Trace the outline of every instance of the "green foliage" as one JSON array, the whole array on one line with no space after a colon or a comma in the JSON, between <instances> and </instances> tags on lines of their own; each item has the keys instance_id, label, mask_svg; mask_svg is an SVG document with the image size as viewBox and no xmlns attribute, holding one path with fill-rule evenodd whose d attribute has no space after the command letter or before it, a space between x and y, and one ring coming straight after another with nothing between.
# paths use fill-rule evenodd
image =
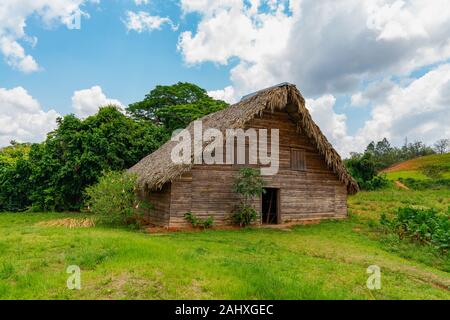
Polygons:
<instances>
[{"instance_id":1,"label":"green foliage","mask_svg":"<svg viewBox=\"0 0 450 320\"><path fill-rule=\"evenodd\" d=\"M176 84L168 86L158 86L145 96L145 100L128 105L127 112L137 119L143 119L152 121L157 124L163 124L169 132L181 128L185 128L190 122L210 113L226 108L229 105L222 101L214 99L208 96L205 90L193 84L180 82Z\"/></svg>"},{"instance_id":2,"label":"green foliage","mask_svg":"<svg viewBox=\"0 0 450 320\"><path fill-rule=\"evenodd\" d=\"M376 175L376 171L374 158L372 154L368 153L360 154L356 154L352 154L350 159L345 159L345 164L349 172L358 182L363 181L368 181L372 179Z\"/></svg>"},{"instance_id":3,"label":"green foliage","mask_svg":"<svg viewBox=\"0 0 450 320\"><path fill-rule=\"evenodd\" d=\"M443 178L443 174L449 171L450 171L450 169L449 165L446 166L438 164L426 164L421 167L420 170L424 175L432 179L441 179Z\"/></svg>"},{"instance_id":4,"label":"green foliage","mask_svg":"<svg viewBox=\"0 0 450 320\"><path fill-rule=\"evenodd\" d=\"M100 109L98 113L84 120L80 120L73 115L68 115L57 120L58 128L49 134L44 143L32 145L27 161L25 158L14 167L8 169L0 178L1 182L7 189L0 191L6 203L12 204L2 210L25 210L31 203L34 210L80 210L83 203L83 192L85 188L97 182L103 171L122 170L129 168L145 156L159 147L168 137L164 129L149 122L141 121L136 121L124 115L114 106L108 106ZM20 192L20 200L16 194L17 185L25 188L17 188Z\"/></svg>"},{"instance_id":5,"label":"green foliage","mask_svg":"<svg viewBox=\"0 0 450 320\"><path fill-rule=\"evenodd\" d=\"M244 200L247 201L256 196L261 195L264 191L265 182L261 177L260 170L251 168L243 168L239 170L237 175L234 181L233 187L233 191L241 195Z\"/></svg>"},{"instance_id":6,"label":"green foliage","mask_svg":"<svg viewBox=\"0 0 450 320\"><path fill-rule=\"evenodd\" d=\"M195 216L192 212L186 212L184 216L187 221L190 222L193 227L202 227L203 229L207 229L212 227L214 223L214 220L212 216L209 217L205 219L200 219Z\"/></svg>"},{"instance_id":7,"label":"green foliage","mask_svg":"<svg viewBox=\"0 0 450 320\"><path fill-rule=\"evenodd\" d=\"M422 180L423 179L405 178L399 178L400 183L401 182L409 188L411 189L418 190L426 190L435 189L433 190L445 189L450 188L450 179L438 179L434 180L430 179Z\"/></svg>"},{"instance_id":8,"label":"green foliage","mask_svg":"<svg viewBox=\"0 0 450 320\"><path fill-rule=\"evenodd\" d=\"M241 226L247 226L256 219L257 213L252 204L253 198L259 196L265 192L264 186L265 184L260 174L260 170L251 168L243 168L239 170L233 185L233 191L240 195L241 199L236 211L232 216L233 221Z\"/></svg>"},{"instance_id":9,"label":"green foliage","mask_svg":"<svg viewBox=\"0 0 450 320\"><path fill-rule=\"evenodd\" d=\"M442 251L448 251L450 247L450 207L447 214L439 213L432 209L423 209L411 207L404 207L398 209L393 219L389 219L384 213L380 219L380 223L398 235L400 239L409 239L424 244L430 245Z\"/></svg>"},{"instance_id":10,"label":"green foliage","mask_svg":"<svg viewBox=\"0 0 450 320\"><path fill-rule=\"evenodd\" d=\"M375 159L372 153L365 153L363 154L352 154L351 158L344 161L345 164L349 172L355 179L362 190L375 190L384 188L390 185L390 182L386 178L386 176L381 174L377 174L376 167Z\"/></svg>"},{"instance_id":11,"label":"green foliage","mask_svg":"<svg viewBox=\"0 0 450 320\"><path fill-rule=\"evenodd\" d=\"M367 147L363 153L351 153L351 158L369 159L371 168L377 172L390 166L396 163L422 156L430 155L435 153L432 147L426 145L420 141L416 141L412 143L406 143L400 148L391 146L388 140L385 138L375 143L372 141ZM371 171L367 172L370 176ZM368 179L363 178L366 182Z\"/></svg>"},{"instance_id":12,"label":"green foliage","mask_svg":"<svg viewBox=\"0 0 450 320\"><path fill-rule=\"evenodd\" d=\"M0 167L6 165L12 165L18 160L23 159L27 159L31 148L31 144L27 143L18 143L14 141L11 141L11 145L7 147L1 148L0 149Z\"/></svg>"},{"instance_id":13,"label":"green foliage","mask_svg":"<svg viewBox=\"0 0 450 320\"><path fill-rule=\"evenodd\" d=\"M228 105L222 101L218 101L208 97L197 102L189 104L184 104L169 106L162 108L158 109L155 113L159 120L166 128L169 132L173 132L174 130L187 127L187 125L193 121L202 117L208 114L219 111L227 107Z\"/></svg>"},{"instance_id":14,"label":"green foliage","mask_svg":"<svg viewBox=\"0 0 450 320\"><path fill-rule=\"evenodd\" d=\"M121 172L110 172L105 174L100 178L98 183L87 188L85 193L88 199L86 205L90 211L97 216L97 222L109 225L126 225L135 224L139 220L140 214L139 208L140 204L135 191L136 181L137 176Z\"/></svg>"},{"instance_id":15,"label":"green foliage","mask_svg":"<svg viewBox=\"0 0 450 320\"><path fill-rule=\"evenodd\" d=\"M362 190L372 191L381 189L389 187L392 183L387 179L385 174L380 174L376 175L371 179L367 181L358 181L359 185L360 186Z\"/></svg>"},{"instance_id":16,"label":"green foliage","mask_svg":"<svg viewBox=\"0 0 450 320\"><path fill-rule=\"evenodd\" d=\"M190 122L206 114L225 108L227 104L222 101L211 99L204 90L192 84L186 83L179 83L173 86L157 86L144 100L129 107L128 111L134 118L127 117L114 106L101 107L97 114L83 120L71 115L67 115L57 120L57 128L49 134L43 143L31 145L12 142L11 146L0 149L0 211L22 211L30 208L35 211L76 211L81 209L84 201L83 193L86 188L96 183L103 172L124 170L130 167L162 145L170 136L169 132L177 128L186 126Z\"/></svg>"},{"instance_id":17,"label":"green foliage","mask_svg":"<svg viewBox=\"0 0 450 320\"><path fill-rule=\"evenodd\" d=\"M237 208L235 212L233 213L232 218L233 223L237 224L242 227L248 226L249 225L254 221L256 220L257 216L257 212L253 206L249 204L241 203L240 203Z\"/></svg>"},{"instance_id":18,"label":"green foliage","mask_svg":"<svg viewBox=\"0 0 450 320\"><path fill-rule=\"evenodd\" d=\"M32 186L30 183L30 179L32 171L31 165L27 158L27 154L22 154L13 160L6 163L0 163L0 211L22 211L28 207L31 203L29 197L29 191Z\"/></svg>"}]
</instances>

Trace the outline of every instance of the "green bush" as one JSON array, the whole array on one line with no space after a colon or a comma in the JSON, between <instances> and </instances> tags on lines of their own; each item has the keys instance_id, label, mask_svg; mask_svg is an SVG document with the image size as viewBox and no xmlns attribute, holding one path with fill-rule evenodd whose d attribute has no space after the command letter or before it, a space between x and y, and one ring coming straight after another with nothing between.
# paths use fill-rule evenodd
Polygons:
<instances>
[{"instance_id":1,"label":"green bush","mask_svg":"<svg viewBox=\"0 0 450 320\"><path fill-rule=\"evenodd\" d=\"M415 190L422 190L439 189L443 189L450 188L450 179L443 179L431 180L433 179L420 180L412 178L399 178L400 183L401 182L409 188Z\"/></svg>"},{"instance_id":2,"label":"green bush","mask_svg":"<svg viewBox=\"0 0 450 320\"><path fill-rule=\"evenodd\" d=\"M442 251L447 252L450 247L450 206L448 214L440 213L432 209L422 209L410 207L398 208L395 216L390 220L384 213L380 219L380 223L398 235L400 239L407 239L424 244L430 245Z\"/></svg>"},{"instance_id":3,"label":"green bush","mask_svg":"<svg viewBox=\"0 0 450 320\"><path fill-rule=\"evenodd\" d=\"M431 179L433 179L438 180L443 178L443 174L449 171L449 170L448 166L441 165L439 164L428 164L421 167L420 170L424 175Z\"/></svg>"},{"instance_id":4,"label":"green bush","mask_svg":"<svg viewBox=\"0 0 450 320\"><path fill-rule=\"evenodd\" d=\"M357 182L359 186L362 190L366 190L371 191L381 189L389 186L390 182L384 174L377 174L375 158L372 153L366 153L362 154L353 154L351 158L344 161L345 164L349 172Z\"/></svg>"},{"instance_id":5,"label":"green bush","mask_svg":"<svg viewBox=\"0 0 450 320\"><path fill-rule=\"evenodd\" d=\"M366 190L371 191L382 189L387 187L392 183L387 179L385 174L378 174L371 179L367 181L358 181L358 183L362 190Z\"/></svg>"},{"instance_id":6,"label":"green bush","mask_svg":"<svg viewBox=\"0 0 450 320\"><path fill-rule=\"evenodd\" d=\"M190 222L193 227L201 227L205 229L211 228L213 226L214 222L213 217L211 216L206 219L200 219L195 216L194 216L192 212L187 212L184 216L187 221Z\"/></svg>"},{"instance_id":7,"label":"green bush","mask_svg":"<svg viewBox=\"0 0 450 320\"><path fill-rule=\"evenodd\" d=\"M86 203L88 210L97 216L96 222L109 225L136 225L141 219L141 204L136 195L136 176L131 174L116 171L107 173L100 178L98 183L87 188L85 193L88 199Z\"/></svg>"},{"instance_id":8,"label":"green bush","mask_svg":"<svg viewBox=\"0 0 450 320\"><path fill-rule=\"evenodd\" d=\"M260 170L249 168L241 168L239 171L235 179L233 187L233 191L240 195L241 199L236 211L232 216L233 222L241 226L247 226L257 219L257 211L252 207L252 199L258 196L265 192L264 187L264 181L261 177Z\"/></svg>"},{"instance_id":9,"label":"green bush","mask_svg":"<svg viewBox=\"0 0 450 320\"><path fill-rule=\"evenodd\" d=\"M232 221L242 227L250 225L253 221L255 221L257 217L257 211L251 205L243 204L241 203L237 208L235 212L232 216Z\"/></svg>"}]
</instances>

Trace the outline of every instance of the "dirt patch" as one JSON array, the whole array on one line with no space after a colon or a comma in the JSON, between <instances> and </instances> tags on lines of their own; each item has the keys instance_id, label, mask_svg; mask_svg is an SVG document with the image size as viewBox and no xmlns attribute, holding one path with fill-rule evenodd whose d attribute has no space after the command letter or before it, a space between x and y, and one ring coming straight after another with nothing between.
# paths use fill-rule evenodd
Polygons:
<instances>
[{"instance_id":1,"label":"dirt patch","mask_svg":"<svg viewBox=\"0 0 450 320\"><path fill-rule=\"evenodd\" d=\"M58 219L46 221L44 221L37 223L38 226L51 227L64 227L72 229L73 228L85 228L94 227L95 225L93 219L87 218L65 218L63 219Z\"/></svg>"},{"instance_id":2,"label":"dirt patch","mask_svg":"<svg viewBox=\"0 0 450 320\"><path fill-rule=\"evenodd\" d=\"M408 187L399 181L395 181L395 183L396 187L397 187L404 190L410 190Z\"/></svg>"},{"instance_id":3,"label":"dirt patch","mask_svg":"<svg viewBox=\"0 0 450 320\"><path fill-rule=\"evenodd\" d=\"M414 171L419 169L423 163L422 162L422 158L424 157L419 157L413 159L398 163L391 166L381 171L381 172L385 173L401 171Z\"/></svg>"}]
</instances>

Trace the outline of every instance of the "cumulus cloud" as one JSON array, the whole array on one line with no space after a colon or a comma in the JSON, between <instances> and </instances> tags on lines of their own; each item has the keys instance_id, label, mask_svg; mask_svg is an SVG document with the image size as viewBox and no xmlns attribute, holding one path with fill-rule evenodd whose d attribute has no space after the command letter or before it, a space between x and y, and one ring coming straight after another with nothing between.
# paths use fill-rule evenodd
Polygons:
<instances>
[{"instance_id":1,"label":"cumulus cloud","mask_svg":"<svg viewBox=\"0 0 450 320\"><path fill-rule=\"evenodd\" d=\"M115 105L123 109L123 104L119 101L115 99L110 99L106 97L102 90L101 86L93 86L92 88L76 91L75 91L72 97L72 106L76 116L83 118L87 117L96 113L101 106L110 105Z\"/></svg>"},{"instance_id":2,"label":"cumulus cloud","mask_svg":"<svg viewBox=\"0 0 450 320\"><path fill-rule=\"evenodd\" d=\"M357 134L363 137L376 139L385 136L391 139L395 143L401 143L406 136L410 140L416 139L431 143L438 139L450 136L450 103L449 93L450 83L450 64L443 64L429 72L420 78L413 81L405 87L397 86L390 91L386 96L384 100L375 105L371 114L371 118Z\"/></svg>"},{"instance_id":3,"label":"cumulus cloud","mask_svg":"<svg viewBox=\"0 0 450 320\"><path fill-rule=\"evenodd\" d=\"M307 106L313 118L321 128L329 140L333 143L343 156L347 156L352 151L361 151L370 141L379 140L386 136L391 142L397 145L401 144L406 137L411 141L418 140L430 144L442 138L450 137L450 126L449 122L450 116L450 64L443 64L405 86L393 85L384 97L378 96L371 113L370 119L353 135L348 135L345 115L337 114L334 110L335 98L329 94L317 99L307 99Z\"/></svg>"},{"instance_id":4,"label":"cumulus cloud","mask_svg":"<svg viewBox=\"0 0 450 320\"><path fill-rule=\"evenodd\" d=\"M366 142L386 136L399 143L407 136L411 139L422 139L428 142L449 134L449 125L442 120L448 118L449 104L446 108L437 97L431 98L436 91L445 92L446 84L438 81L436 74L440 74L442 82L446 78L444 65L450 58L450 7L447 0L424 1L418 0L348 0L336 1L332 0L316 1L258 0L250 1L234 0L226 1L214 0L181 0L181 7L185 15L192 13L199 15L200 21L194 30L185 31L180 35L178 48L187 64L199 64L207 61L225 65L233 64L230 73L231 86L209 92L213 96L234 102L247 93L285 81L295 83L308 99L313 116L342 153L363 149ZM349 107L366 107L371 117L354 136L348 135L346 127L348 116L334 112L334 95L347 95L352 103ZM430 65L437 66L420 79L410 78L411 72ZM417 101L408 99L417 89L423 97ZM431 83L437 87L420 90ZM425 110L435 109L432 113Z\"/></svg>"},{"instance_id":5,"label":"cumulus cloud","mask_svg":"<svg viewBox=\"0 0 450 320\"><path fill-rule=\"evenodd\" d=\"M25 54L24 48L17 42L9 38L5 37L1 38L0 36L0 50L3 54L5 58L6 63L14 68L19 70L25 73L30 73L38 70L39 66L33 57Z\"/></svg>"},{"instance_id":6,"label":"cumulus cloud","mask_svg":"<svg viewBox=\"0 0 450 320\"><path fill-rule=\"evenodd\" d=\"M235 95L235 91L233 87L232 86L228 86L223 89L217 90L208 91L208 95L215 99L226 101L230 103L234 103L238 101L236 100Z\"/></svg>"},{"instance_id":7,"label":"cumulus cloud","mask_svg":"<svg viewBox=\"0 0 450 320\"><path fill-rule=\"evenodd\" d=\"M0 88L0 147L8 145L11 140L16 140L22 142L38 142L44 139L47 133L56 127L56 119L60 115L54 110L44 111L41 107L38 101L33 98L23 87L17 87L12 89Z\"/></svg>"},{"instance_id":8,"label":"cumulus cloud","mask_svg":"<svg viewBox=\"0 0 450 320\"><path fill-rule=\"evenodd\" d=\"M356 93L351 96L351 105L356 107L367 106L374 103L377 103L384 99L397 85L391 80L387 78L369 83L367 87L362 91Z\"/></svg>"},{"instance_id":9,"label":"cumulus cloud","mask_svg":"<svg viewBox=\"0 0 450 320\"><path fill-rule=\"evenodd\" d=\"M167 17L153 16L148 13L143 11L135 12L131 11L127 11L125 20L123 21L128 31L132 30L141 33L145 31L159 30L162 29L163 25L170 25L173 30L175 30L178 28L173 23L170 18Z\"/></svg>"},{"instance_id":10,"label":"cumulus cloud","mask_svg":"<svg viewBox=\"0 0 450 320\"><path fill-rule=\"evenodd\" d=\"M34 72L39 70L38 62L29 54L26 53L22 43L27 42L32 38L25 33L27 19L32 16L40 18L45 25L60 24L70 26L75 14L80 13L83 17L88 15L80 10L81 6L88 2L98 3L98 0L19 0L4 0L0 2L0 51L4 58L5 62L13 68L26 73ZM36 42L36 39L31 42Z\"/></svg>"},{"instance_id":11,"label":"cumulus cloud","mask_svg":"<svg viewBox=\"0 0 450 320\"><path fill-rule=\"evenodd\" d=\"M346 136L347 132L346 123L346 116L343 114L336 114L333 109L336 101L335 97L331 95L325 95L317 99L306 99L306 105L313 119L318 123L320 123L323 133L328 137L336 141Z\"/></svg>"},{"instance_id":12,"label":"cumulus cloud","mask_svg":"<svg viewBox=\"0 0 450 320\"><path fill-rule=\"evenodd\" d=\"M195 31L186 31L181 34L178 46L188 64L210 61L226 65L234 57L239 59L238 65L232 69L230 77L236 91L248 92L283 81L289 81L297 84L308 97L328 93L345 93L357 89L362 80L372 80L384 75L404 75L421 66L436 63L450 58L450 8L445 0L427 1L412 0L408 1L376 0L369 1L349 0L338 1L326 0L319 3L313 0L291 1L262 0L246 2L238 0L223 1L217 0L182 0L181 5L185 14L193 12L200 14L201 19Z\"/></svg>"}]
</instances>

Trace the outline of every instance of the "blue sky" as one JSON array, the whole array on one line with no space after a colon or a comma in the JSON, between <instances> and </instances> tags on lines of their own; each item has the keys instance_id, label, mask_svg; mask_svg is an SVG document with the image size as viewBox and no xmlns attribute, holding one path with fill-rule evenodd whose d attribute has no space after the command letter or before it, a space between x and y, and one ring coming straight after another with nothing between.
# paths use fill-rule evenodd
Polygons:
<instances>
[{"instance_id":1,"label":"blue sky","mask_svg":"<svg viewBox=\"0 0 450 320\"><path fill-rule=\"evenodd\" d=\"M95 85L100 85L107 96L111 96L126 104L142 99L146 93L158 84L171 84L180 81L191 81L209 90L225 87L229 83L228 74L230 67L209 63L189 67L184 63L181 55L177 50L178 34L166 26L159 30L139 34L132 31L128 31L121 20L125 18L125 12L134 8L138 9L143 6L135 6L132 1L102 1L99 5L88 4L83 10L89 12L91 18L82 18L80 30L71 30L63 26L44 27L40 18L33 17L27 21L26 33L38 37L38 43L33 49L28 46L27 50L39 63L42 69L32 74L25 74L11 68L5 63L0 63L0 84L9 87L22 86L44 106L54 108L61 114L71 112L71 98L74 90L89 88ZM175 17L181 29L193 29L197 20L194 14L178 20L181 13L178 3L171 1L157 1L155 5L148 6L164 16Z\"/></svg>"},{"instance_id":2,"label":"blue sky","mask_svg":"<svg viewBox=\"0 0 450 320\"><path fill-rule=\"evenodd\" d=\"M321 1L307 0L170 0L43 0L38 3L31 0L4 0L0 5L0 127L0 146L5 145L12 139L23 141L41 141L55 125L55 117L69 113L84 117L96 112L100 104L111 102L124 106L141 99L157 84L171 84L181 81L193 82L209 91L212 96L231 102L237 101L244 94L285 81L296 84L307 100L307 107L328 138L345 157L351 151L361 151L370 141L387 137L395 144L401 144L405 138L432 143L438 139L450 136L449 118L450 98L450 10L445 0L427 2L416 0ZM68 22L79 9L84 13L79 30L71 30Z\"/></svg>"}]
</instances>

